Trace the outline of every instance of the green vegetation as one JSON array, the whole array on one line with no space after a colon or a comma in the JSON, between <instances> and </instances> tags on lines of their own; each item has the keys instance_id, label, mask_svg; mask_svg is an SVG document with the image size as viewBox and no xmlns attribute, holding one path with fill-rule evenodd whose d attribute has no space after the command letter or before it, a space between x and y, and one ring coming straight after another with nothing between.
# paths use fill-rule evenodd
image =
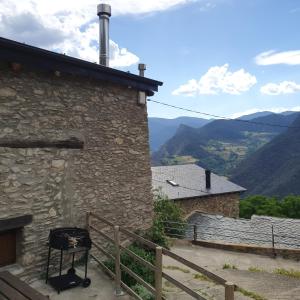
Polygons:
<instances>
[{"instance_id":1,"label":"green vegetation","mask_svg":"<svg viewBox=\"0 0 300 300\"><path fill-rule=\"evenodd\" d=\"M162 165L173 165L190 164L194 164L198 162L198 159L197 159L193 157L188 155L186 157L185 155L181 156L174 155L174 156L167 157L163 159L162 163L164 164Z\"/></svg>"},{"instance_id":2,"label":"green vegetation","mask_svg":"<svg viewBox=\"0 0 300 300\"><path fill-rule=\"evenodd\" d=\"M161 227L164 233L172 237L180 238L184 237L186 229L187 224L183 217L184 217L183 212L173 201L168 200L168 198L159 191L155 195L154 209L155 215L154 223L156 223L156 226ZM153 240L153 237L150 236L150 239Z\"/></svg>"},{"instance_id":3,"label":"green vegetation","mask_svg":"<svg viewBox=\"0 0 300 300\"><path fill-rule=\"evenodd\" d=\"M183 220L181 211L173 202L168 200L158 193L154 206L155 215L153 221L152 227L148 231L143 234L139 233L144 237L163 247L168 247L168 240L166 235L168 227L173 227L171 233L184 233L185 229L185 224ZM154 272L140 263L135 261L125 251L121 251L121 263L124 265L148 283L154 286ZM136 292L143 300L151 300L155 298L142 286L138 284L136 280L123 270L122 269L121 274L122 281ZM140 243L140 242L136 242L126 248L130 250L140 257L154 265L155 263L155 251ZM110 270L114 271L115 269L114 260L108 258L104 263ZM178 270L185 272L189 271L178 267ZM177 222L181 224L174 224L171 222Z\"/></svg>"},{"instance_id":4,"label":"green vegetation","mask_svg":"<svg viewBox=\"0 0 300 300\"><path fill-rule=\"evenodd\" d=\"M238 286L237 291L238 291L243 294L243 295L251 298L257 300L268 300L262 296L259 295L255 293L239 287Z\"/></svg>"},{"instance_id":5,"label":"green vegetation","mask_svg":"<svg viewBox=\"0 0 300 300\"><path fill-rule=\"evenodd\" d=\"M132 287L132 290L136 293L144 300L154 300L155 298L148 290L141 285L139 284L137 284Z\"/></svg>"},{"instance_id":6,"label":"green vegetation","mask_svg":"<svg viewBox=\"0 0 300 300\"><path fill-rule=\"evenodd\" d=\"M186 269L176 266L165 266L162 268L170 270L178 270L184 273L190 273L190 270Z\"/></svg>"},{"instance_id":7,"label":"green vegetation","mask_svg":"<svg viewBox=\"0 0 300 300\"><path fill-rule=\"evenodd\" d=\"M238 270L238 269L235 265L231 265L226 263L223 265L223 269L231 269Z\"/></svg>"},{"instance_id":8,"label":"green vegetation","mask_svg":"<svg viewBox=\"0 0 300 300\"><path fill-rule=\"evenodd\" d=\"M300 196L287 196L281 200L277 198L258 195L254 196L250 196L240 201L240 218L250 218L254 214L259 215L263 215L277 217L296 218L300 218Z\"/></svg>"},{"instance_id":9,"label":"green vegetation","mask_svg":"<svg viewBox=\"0 0 300 300\"><path fill-rule=\"evenodd\" d=\"M264 270L260 268L256 267L250 267L249 266L248 271L253 272L264 272Z\"/></svg>"},{"instance_id":10,"label":"green vegetation","mask_svg":"<svg viewBox=\"0 0 300 300\"><path fill-rule=\"evenodd\" d=\"M202 274L198 273L196 274L194 274L194 279L196 279L202 281L211 281L208 277Z\"/></svg>"},{"instance_id":11,"label":"green vegetation","mask_svg":"<svg viewBox=\"0 0 300 300\"><path fill-rule=\"evenodd\" d=\"M300 187L299 183L300 173L300 131L296 128L300 126L300 118L298 113L298 117L294 122L290 128L286 130L246 158L239 164L235 170L231 171L231 180L247 189L250 195L261 194L270 196L275 195L281 198L291 194L294 195L300 195Z\"/></svg>"},{"instance_id":12,"label":"green vegetation","mask_svg":"<svg viewBox=\"0 0 300 300\"><path fill-rule=\"evenodd\" d=\"M200 128L194 128L186 126L181 127L172 138L168 139L166 143L156 152L152 153L152 162L156 165L169 165L195 162L205 168L208 168L219 175L230 176L235 173L234 169L238 166L246 159L246 160L264 146L268 144L284 131L284 128L278 127L263 126L226 120L215 120ZM290 125L296 118L297 114L287 116L275 115L270 115L253 119L259 122L272 123L280 125ZM254 171L260 170L259 164ZM275 153L276 149L268 153ZM255 174L251 174L250 181ZM273 179L272 176L268 177Z\"/></svg>"},{"instance_id":13,"label":"green vegetation","mask_svg":"<svg viewBox=\"0 0 300 300\"><path fill-rule=\"evenodd\" d=\"M273 271L274 274L284 275L290 277L300 279L300 271L295 270L291 269L289 270L282 268L278 268Z\"/></svg>"}]
</instances>

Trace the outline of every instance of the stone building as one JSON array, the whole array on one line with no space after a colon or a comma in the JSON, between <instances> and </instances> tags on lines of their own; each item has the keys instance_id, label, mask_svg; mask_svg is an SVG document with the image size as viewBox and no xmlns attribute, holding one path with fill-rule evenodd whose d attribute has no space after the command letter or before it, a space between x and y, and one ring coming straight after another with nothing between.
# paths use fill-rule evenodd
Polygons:
<instances>
[{"instance_id":1,"label":"stone building","mask_svg":"<svg viewBox=\"0 0 300 300\"><path fill-rule=\"evenodd\" d=\"M16 263L20 266L23 277L27 279L30 274L38 275L45 265L47 249L46 245L49 229L62 226L85 226L85 212L93 211L119 224L124 224L131 229L150 226L152 215L151 171L149 155L147 113L146 105L138 103L141 96L152 95L162 83L143 77L12 41L0 37L0 246L0 266Z\"/></svg>"},{"instance_id":2,"label":"stone building","mask_svg":"<svg viewBox=\"0 0 300 300\"><path fill-rule=\"evenodd\" d=\"M152 167L152 185L154 190L158 190L182 208L186 218L187 218L196 212L202 212L221 215L229 217L239 217L239 209L240 193L245 191L245 189L229 181L225 178L212 173L211 172L193 164L186 165L162 166L156 167Z\"/></svg>"}]
</instances>

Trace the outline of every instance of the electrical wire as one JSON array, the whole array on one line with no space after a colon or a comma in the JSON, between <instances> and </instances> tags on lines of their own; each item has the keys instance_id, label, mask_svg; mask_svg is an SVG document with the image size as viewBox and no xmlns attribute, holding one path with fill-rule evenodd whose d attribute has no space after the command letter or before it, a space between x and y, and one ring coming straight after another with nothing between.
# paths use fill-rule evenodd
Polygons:
<instances>
[{"instance_id":1,"label":"electrical wire","mask_svg":"<svg viewBox=\"0 0 300 300\"><path fill-rule=\"evenodd\" d=\"M257 125L273 127L286 128L300 129L300 127L284 125L267 123L254 121L249 120L237 119L230 118L226 117L198 111L173 105L155 100L151 99L147 99L148 102L151 102L156 103L162 105L180 110L181 110L207 116L215 118L220 119L226 120L239 122L252 124Z\"/></svg>"}]
</instances>

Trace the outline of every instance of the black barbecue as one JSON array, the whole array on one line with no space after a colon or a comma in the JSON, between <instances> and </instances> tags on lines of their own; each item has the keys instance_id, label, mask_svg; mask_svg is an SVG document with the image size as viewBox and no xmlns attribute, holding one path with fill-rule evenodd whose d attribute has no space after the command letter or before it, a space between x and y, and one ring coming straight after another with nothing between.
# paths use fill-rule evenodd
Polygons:
<instances>
[{"instance_id":1,"label":"black barbecue","mask_svg":"<svg viewBox=\"0 0 300 300\"><path fill-rule=\"evenodd\" d=\"M88 253L91 248L91 241L88 230L75 227L67 227L65 228L59 228L50 230L49 239L49 245L47 266L46 277L46 283L48 283L59 292L67 289L81 285L84 287L88 287L90 285L91 281L87 276ZM60 257L59 276L49 277L49 269L51 254L52 249L60 250ZM85 252L85 274L84 279L78 276L74 267L75 254L79 252ZM62 274L63 256L64 253L72 253L72 267L68 270L66 274Z\"/></svg>"}]
</instances>

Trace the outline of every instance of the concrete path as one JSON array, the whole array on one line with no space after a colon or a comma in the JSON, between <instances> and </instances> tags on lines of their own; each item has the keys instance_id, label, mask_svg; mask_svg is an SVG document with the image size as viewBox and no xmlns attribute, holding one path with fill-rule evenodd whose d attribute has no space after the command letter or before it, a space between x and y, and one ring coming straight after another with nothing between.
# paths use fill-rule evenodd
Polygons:
<instances>
[{"instance_id":1,"label":"concrete path","mask_svg":"<svg viewBox=\"0 0 300 300\"><path fill-rule=\"evenodd\" d=\"M59 294L50 286L46 285L44 281L37 281L30 285L45 295L49 295L51 300L131 300L132 298L126 295L119 297L114 296L114 282L105 274L101 270L96 263L90 263L88 271L88 277L91 278L91 284L88 288L78 287L64 291ZM82 269L76 269L78 274L81 276L85 274Z\"/></svg>"},{"instance_id":2,"label":"concrete path","mask_svg":"<svg viewBox=\"0 0 300 300\"><path fill-rule=\"evenodd\" d=\"M300 272L300 263L295 261L279 258L275 259L258 255L233 252L207 248L192 245L186 246L183 245L179 246L175 246L171 249L176 253L213 272L243 288L243 294L239 292L235 293L235 299L241 300L246 299L254 299L261 300L265 299L272 300L300 300L300 278L293 278L283 275L278 275L273 273L275 269L280 268L288 270L292 269ZM164 271L173 277L179 280L195 290L206 299L224 299L224 288L209 281L207 281L205 277L197 276L195 271L190 269L168 257L164 256L163 265L164 263ZM177 300L193 299L184 293L179 292L175 287L164 281L164 289L168 299ZM225 264L230 265L228 269L222 269Z\"/></svg>"}]
</instances>

